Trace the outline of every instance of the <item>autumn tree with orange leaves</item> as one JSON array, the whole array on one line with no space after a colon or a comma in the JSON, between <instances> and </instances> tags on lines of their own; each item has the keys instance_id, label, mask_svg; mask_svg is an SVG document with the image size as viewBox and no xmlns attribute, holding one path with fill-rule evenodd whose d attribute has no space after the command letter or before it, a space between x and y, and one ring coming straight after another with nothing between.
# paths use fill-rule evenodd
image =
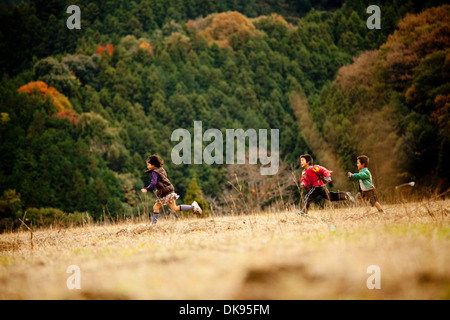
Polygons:
<instances>
[{"instance_id":1,"label":"autumn tree with orange leaves","mask_svg":"<svg viewBox=\"0 0 450 320\"><path fill-rule=\"evenodd\" d=\"M339 119L339 115L351 121L348 130L349 136L342 132L334 145L344 144L356 148L356 152L370 154L372 161L380 164L372 171L378 178L381 185L406 182L424 177L432 171L442 178L450 176L449 166L450 158L450 132L448 122L450 118L450 6L446 5L436 8L428 9L417 15L408 14L398 23L398 28L378 50L366 51L353 59L353 63L340 68L333 85L324 87L321 93L319 114L327 118L316 117L327 133L334 132L343 125L345 119ZM344 157L348 153L341 147L336 150ZM439 188L444 187L445 179L441 179ZM337 134L330 134L329 140L335 139ZM348 159L348 166L354 161L354 157ZM351 136L357 137L357 143L352 142ZM333 115L333 110L339 110L339 114Z\"/></svg>"},{"instance_id":2,"label":"autumn tree with orange leaves","mask_svg":"<svg viewBox=\"0 0 450 320\"><path fill-rule=\"evenodd\" d=\"M206 38L210 44L216 42L219 48L232 48L237 45L245 43L250 37L258 34L258 32L251 20L240 13L235 11L229 12L209 15L207 18L193 22L193 21L188 22L188 27L198 32L198 35Z\"/></svg>"},{"instance_id":3,"label":"autumn tree with orange leaves","mask_svg":"<svg viewBox=\"0 0 450 320\"><path fill-rule=\"evenodd\" d=\"M160 154L179 194L184 197L194 176L215 213L230 213L230 208L249 207L247 211L296 205L301 197L290 171L298 172L298 155L311 152L318 163L335 160L329 169L338 172L337 166L353 172L357 154L370 155L373 176L381 197L391 194L391 181L407 182L415 178L418 185L434 188L442 181L450 181L449 70L448 6L440 6L443 0L411 1L378 0L382 13L382 30L369 30L365 27L367 2L355 0L218 1L214 0L105 0L101 7L93 1L82 7L82 30L63 29L68 15L55 2L39 0L0 6L0 23L3 27L0 48L0 195L19 194L23 211L56 208L64 213L89 212L97 221L109 213L113 219L135 216L144 209L135 192L149 183L149 176L144 174L146 157L152 152ZM175 143L169 138L176 128L185 128L192 134L194 120L202 120L204 129L280 129L280 168L278 176L261 177L255 167L219 165L176 166L169 160ZM1 222L15 218L0 208L0 230L14 228ZM334 189L349 179L336 177Z\"/></svg>"},{"instance_id":4,"label":"autumn tree with orange leaves","mask_svg":"<svg viewBox=\"0 0 450 320\"><path fill-rule=\"evenodd\" d=\"M41 81L37 81L35 82L31 82L27 84L20 87L17 91L23 93L25 93L29 96L35 93L40 95L44 99L50 99L56 108L56 116L62 119L67 118L75 125L77 125L78 121L76 112L74 110L72 105L66 96L57 91L54 87L50 87L45 83Z\"/></svg>"}]
</instances>

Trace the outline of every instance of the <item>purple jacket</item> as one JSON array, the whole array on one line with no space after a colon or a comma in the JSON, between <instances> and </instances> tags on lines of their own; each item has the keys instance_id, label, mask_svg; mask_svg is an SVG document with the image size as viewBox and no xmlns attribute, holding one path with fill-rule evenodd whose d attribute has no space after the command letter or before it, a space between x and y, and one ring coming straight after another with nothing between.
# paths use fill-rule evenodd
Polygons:
<instances>
[{"instance_id":1,"label":"purple jacket","mask_svg":"<svg viewBox=\"0 0 450 320\"><path fill-rule=\"evenodd\" d=\"M150 185L145 188L148 191L156 186L159 176L155 171L151 171L153 172L151 173L152 177Z\"/></svg>"}]
</instances>

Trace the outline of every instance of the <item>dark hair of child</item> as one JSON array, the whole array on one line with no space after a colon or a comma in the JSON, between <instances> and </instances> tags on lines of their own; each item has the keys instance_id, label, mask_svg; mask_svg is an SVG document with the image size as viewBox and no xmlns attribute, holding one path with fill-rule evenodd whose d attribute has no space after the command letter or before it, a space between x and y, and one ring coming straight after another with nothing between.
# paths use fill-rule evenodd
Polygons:
<instances>
[{"instance_id":1,"label":"dark hair of child","mask_svg":"<svg viewBox=\"0 0 450 320\"><path fill-rule=\"evenodd\" d=\"M162 167L164 164L164 162L160 156L156 154L154 154L147 158L147 162L157 167Z\"/></svg>"},{"instance_id":2,"label":"dark hair of child","mask_svg":"<svg viewBox=\"0 0 450 320\"><path fill-rule=\"evenodd\" d=\"M309 162L311 166L313 164L313 160L312 156L308 154L303 154L305 155L301 155L300 158L303 158L307 161L305 162Z\"/></svg>"},{"instance_id":3,"label":"dark hair of child","mask_svg":"<svg viewBox=\"0 0 450 320\"><path fill-rule=\"evenodd\" d=\"M367 168L369 163L369 157L368 157L364 155L360 155L362 156L358 156L357 158L362 165L364 165L365 168Z\"/></svg>"}]
</instances>

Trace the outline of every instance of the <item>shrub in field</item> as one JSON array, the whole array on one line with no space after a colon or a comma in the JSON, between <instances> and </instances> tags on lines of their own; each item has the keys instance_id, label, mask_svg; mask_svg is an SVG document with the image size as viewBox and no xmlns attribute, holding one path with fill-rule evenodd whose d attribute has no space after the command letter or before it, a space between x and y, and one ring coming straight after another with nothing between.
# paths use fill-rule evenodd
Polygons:
<instances>
[{"instance_id":1,"label":"shrub in field","mask_svg":"<svg viewBox=\"0 0 450 320\"><path fill-rule=\"evenodd\" d=\"M204 200L203 193L199 185L198 185L196 177L193 177L188 187L186 195L184 199L184 203L188 203L189 204L196 200L202 209L202 216L207 216L209 213L209 206L208 201Z\"/></svg>"},{"instance_id":2,"label":"shrub in field","mask_svg":"<svg viewBox=\"0 0 450 320\"><path fill-rule=\"evenodd\" d=\"M26 210L24 222L30 227L34 229L37 228L53 226L65 227L76 226L80 226L89 223L92 219L87 212L66 213L59 209L55 208L30 208Z\"/></svg>"}]
</instances>

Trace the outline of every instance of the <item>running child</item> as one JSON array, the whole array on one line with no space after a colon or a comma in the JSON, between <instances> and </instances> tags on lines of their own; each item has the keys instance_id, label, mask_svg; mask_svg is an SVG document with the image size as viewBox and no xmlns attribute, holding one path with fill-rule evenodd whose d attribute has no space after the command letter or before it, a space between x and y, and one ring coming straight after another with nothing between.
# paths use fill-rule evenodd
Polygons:
<instances>
[{"instance_id":1,"label":"running child","mask_svg":"<svg viewBox=\"0 0 450 320\"><path fill-rule=\"evenodd\" d=\"M151 176L152 176L150 185L140 190L145 193L153 188L157 188L155 193L157 198L154 206L153 207L153 214L152 225L157 223L159 215L159 210L162 205L167 205L174 211L183 211L192 210L200 213L203 211L195 200L191 205L184 205L184 204L177 206L176 201L180 196L174 192L174 187L168 178L165 169L163 168L164 162L159 155L155 154L148 158L146 162L148 170L145 172L147 173L151 172Z\"/></svg>"},{"instance_id":2,"label":"running child","mask_svg":"<svg viewBox=\"0 0 450 320\"><path fill-rule=\"evenodd\" d=\"M353 181L359 180L359 188L360 192L356 196L356 200L368 200L372 207L375 206L380 213L385 213L378 201L375 192L375 187L372 180L372 176L370 172L367 167L369 163L369 157L362 155L357 157L357 161L356 163L359 173L354 173L348 172L347 174L349 178Z\"/></svg>"},{"instance_id":3,"label":"running child","mask_svg":"<svg viewBox=\"0 0 450 320\"><path fill-rule=\"evenodd\" d=\"M345 200L355 202L355 200L349 192L335 192L329 191L326 185L327 183L331 182L331 174L332 172L324 167L317 165L313 165L313 160L310 154L300 155L301 166L304 170L302 172L301 187L309 189L304 199L304 208L299 212L297 212L298 215L307 216L307 213L312 202L316 197L321 196L331 201L336 201Z\"/></svg>"}]
</instances>

